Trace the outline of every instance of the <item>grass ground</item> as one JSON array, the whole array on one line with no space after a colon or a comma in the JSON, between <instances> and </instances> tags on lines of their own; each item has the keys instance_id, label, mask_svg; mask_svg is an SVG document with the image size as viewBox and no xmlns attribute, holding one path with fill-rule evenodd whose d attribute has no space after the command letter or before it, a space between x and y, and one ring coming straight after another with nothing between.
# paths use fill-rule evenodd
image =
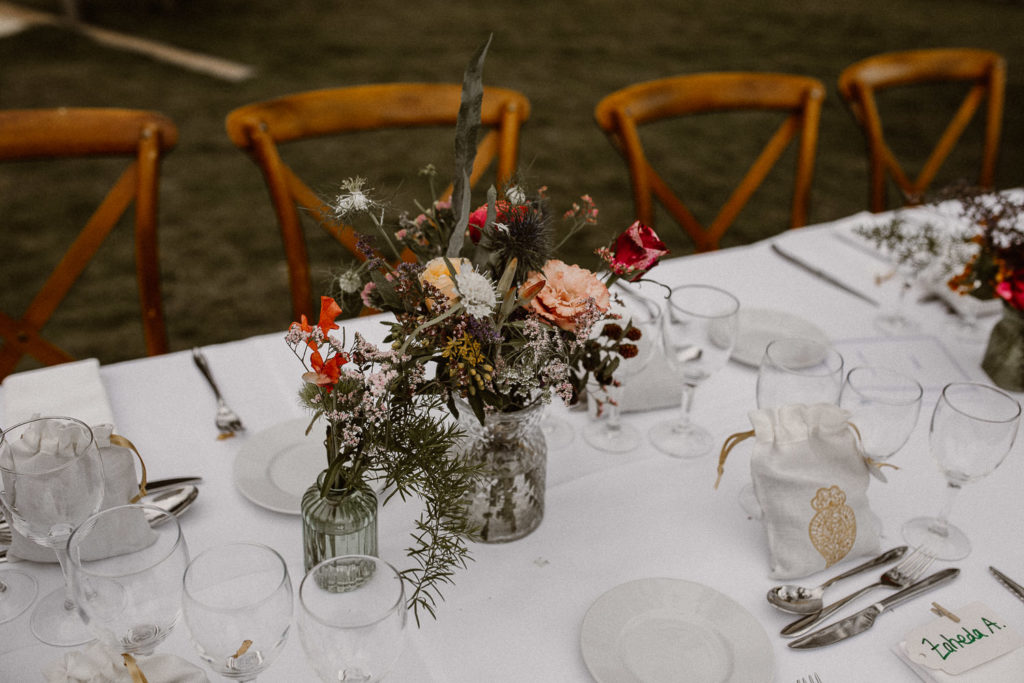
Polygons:
<instances>
[{"instance_id":1,"label":"grass ground","mask_svg":"<svg viewBox=\"0 0 1024 683\"><path fill-rule=\"evenodd\" d=\"M528 182L548 185L556 209L589 192L601 208L602 231L579 243L568 256L587 262L593 249L632 220L626 168L593 122L592 109L601 96L636 81L689 72L721 70L783 71L819 77L827 86L812 199L811 222L831 220L866 208L867 182L862 139L834 89L837 75L848 63L877 52L939 46L984 47L1004 54L1010 66L1003 143L996 183L1001 187L1024 185L1024 43L1024 6L987 0L869 0L849 4L812 0L654 0L633 6L610 0L553 3L546 0L346 3L327 0L176 0L172 3L122 0L80 0L87 22L255 66L256 78L232 84L106 47L58 28L37 28L0 39L0 107L119 106L160 110L180 126L180 143L163 165L160 247L171 346L177 349L285 329L290 319L285 267L272 211L257 168L227 139L222 121L229 111L242 104L300 90L387 81L458 81L467 59L490 32L495 35L485 68L485 82L521 90L532 100L533 114L521 136L521 168ZM89 207L89 195L102 185L99 167L87 163L61 176L36 163L0 166L1 310L19 312ZM118 230L47 331L76 355L109 362L143 355L134 286L123 274L131 268L131 231ZM314 176L325 193L349 175L364 175L382 192L422 198L414 173L424 163L450 168L450 133L422 134L411 147L407 138L375 137L366 145L303 144L291 150L291 160ZM722 125L708 122L660 130L668 176L686 180L685 196L699 217L709 220L743 171L755 143L743 143L758 122L736 117ZM903 151L916 153L951 114L950 92L936 88L927 107L892 104L883 113L904 136ZM741 216L725 243L749 242L782 229L787 217L788 182L783 178L770 183ZM318 273L328 274L342 253L325 239L310 233ZM974 176L977 157L963 153L944 170L943 182ZM677 255L690 251L690 244L665 220L658 227ZM58 0L15 0L25 7L57 12Z\"/></svg>"}]
</instances>

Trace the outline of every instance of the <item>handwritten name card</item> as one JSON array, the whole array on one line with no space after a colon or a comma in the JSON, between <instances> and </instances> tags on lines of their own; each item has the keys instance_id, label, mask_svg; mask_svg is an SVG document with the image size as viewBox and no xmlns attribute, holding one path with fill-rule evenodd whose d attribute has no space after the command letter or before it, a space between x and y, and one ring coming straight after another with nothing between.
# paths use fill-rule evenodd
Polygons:
<instances>
[{"instance_id":1,"label":"handwritten name card","mask_svg":"<svg viewBox=\"0 0 1024 683\"><path fill-rule=\"evenodd\" d=\"M953 675L958 675L1024 647L1024 637L991 609L979 601L951 611L959 618L959 623L943 616L909 632L904 639L906 655L912 663L934 670L940 670Z\"/></svg>"}]
</instances>

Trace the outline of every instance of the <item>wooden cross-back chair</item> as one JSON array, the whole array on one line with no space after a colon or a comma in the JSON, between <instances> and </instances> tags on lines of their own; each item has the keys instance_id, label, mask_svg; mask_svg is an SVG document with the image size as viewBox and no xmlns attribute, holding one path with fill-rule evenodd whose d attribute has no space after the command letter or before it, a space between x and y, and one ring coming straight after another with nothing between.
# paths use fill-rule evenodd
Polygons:
<instances>
[{"instance_id":1,"label":"wooden cross-back chair","mask_svg":"<svg viewBox=\"0 0 1024 683\"><path fill-rule=\"evenodd\" d=\"M77 157L125 157L128 164L19 319L0 311L0 379L12 372L23 357L29 355L47 366L74 360L71 355L43 337L44 327L111 231L134 202L135 262L147 354L152 355L166 353L168 346L160 286L157 235L157 209L160 161L177 143L177 127L166 116L153 112L124 109L57 108L0 111L0 161L41 159L57 161Z\"/></svg>"},{"instance_id":2,"label":"wooden cross-back chair","mask_svg":"<svg viewBox=\"0 0 1024 683\"><path fill-rule=\"evenodd\" d=\"M595 110L595 120L628 164L637 219L649 225L654 224L654 199L658 200L693 240L698 251L717 250L722 237L794 139L799 140L790 227L806 225L821 107L825 90L819 80L803 76L769 73L726 72L685 75L634 84L608 95L599 102ZM639 132L639 126L672 117L738 110L771 110L788 114L712 222L707 227L699 222L647 160Z\"/></svg>"},{"instance_id":3,"label":"wooden cross-back chair","mask_svg":"<svg viewBox=\"0 0 1024 683\"><path fill-rule=\"evenodd\" d=\"M317 137L383 129L446 126L455 126L460 105L462 86L458 84L394 83L356 86L304 92L244 106L229 113L226 122L228 134L236 146L247 152L260 168L269 190L281 233L287 260L294 316L314 314L307 248L298 210L303 209L360 261L366 257L356 248L357 236L352 228L327 219L332 211L281 158L277 145ZM480 139L470 181L471 187L494 162L498 185L507 183L515 173L520 128L530 115L530 103L522 93L508 89L485 87L480 124L488 132ZM415 260L408 251L401 257L405 260Z\"/></svg>"},{"instance_id":4,"label":"wooden cross-back chair","mask_svg":"<svg viewBox=\"0 0 1024 683\"><path fill-rule=\"evenodd\" d=\"M993 185L1002 122L1006 73L1005 60L998 54L987 50L950 48L917 50L882 54L866 58L842 70L838 84L839 92L865 135L869 160L869 204L872 211L879 212L888 208L886 198L887 178L891 177L902 192L906 203L918 203L981 106L986 108L981 166L978 183L989 188ZM943 82L965 82L969 89L964 99L915 178L911 179L894 155L885 137L875 93L894 87Z\"/></svg>"}]
</instances>

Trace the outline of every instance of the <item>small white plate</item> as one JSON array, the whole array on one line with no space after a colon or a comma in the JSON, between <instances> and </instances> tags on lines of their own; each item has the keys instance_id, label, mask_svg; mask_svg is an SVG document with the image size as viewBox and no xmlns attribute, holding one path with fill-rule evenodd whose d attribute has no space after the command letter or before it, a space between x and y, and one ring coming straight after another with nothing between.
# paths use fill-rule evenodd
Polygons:
<instances>
[{"instance_id":1,"label":"small white plate","mask_svg":"<svg viewBox=\"0 0 1024 683\"><path fill-rule=\"evenodd\" d=\"M327 467L322 430L315 429L306 435L305 430L309 423L309 418L299 418L278 424L250 436L238 451L234 464L234 477L236 486L243 495L254 503L268 509L288 514L300 514L302 497L305 491L316 482L317 476Z\"/></svg>"},{"instance_id":2,"label":"small white plate","mask_svg":"<svg viewBox=\"0 0 1024 683\"><path fill-rule=\"evenodd\" d=\"M780 310L741 307L739 313L738 334L731 358L740 363L755 367L760 365L766 345L777 338L795 337L806 338L828 344L829 340L826 334L812 323L798 316Z\"/></svg>"},{"instance_id":3,"label":"small white plate","mask_svg":"<svg viewBox=\"0 0 1024 683\"><path fill-rule=\"evenodd\" d=\"M767 634L759 622L738 603L709 587L685 580L669 578L648 578L625 583L603 594L589 609L583 621L581 633L582 655L592 676L600 683L768 683L774 679L774 653Z\"/></svg>"}]
</instances>

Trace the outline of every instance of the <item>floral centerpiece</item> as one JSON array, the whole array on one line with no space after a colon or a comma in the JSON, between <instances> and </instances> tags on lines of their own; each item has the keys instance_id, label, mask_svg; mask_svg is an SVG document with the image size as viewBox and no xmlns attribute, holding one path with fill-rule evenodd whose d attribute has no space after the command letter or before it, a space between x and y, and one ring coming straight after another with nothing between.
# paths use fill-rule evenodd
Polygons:
<instances>
[{"instance_id":1,"label":"floral centerpiece","mask_svg":"<svg viewBox=\"0 0 1024 683\"><path fill-rule=\"evenodd\" d=\"M375 196L362 178L347 179L333 204L337 220L362 229L359 247L366 260L335 278L336 298L392 314L386 341L408 369L417 368L415 393L442 402L468 435L452 450L453 460L478 466L483 473L465 499L481 540L495 542L521 537L536 527L542 517L546 450L538 424L544 404L556 397L568 403L576 400L589 375L610 383L621 351L628 354L628 344L602 342L603 325L617 316L609 312L611 283L620 278L638 279L668 251L652 230L637 223L599 253L608 269L603 276L557 257L559 247L583 229L594 229L599 211L586 194L558 216L551 207L544 187L531 192L519 184L488 192L487 200L473 208L468 180L473 161L482 97L481 69L485 45L467 68L456 136L456 175L451 196L437 194L436 169L429 167L420 172L430 189L430 200L413 211L395 212Z\"/></svg>"}]
</instances>

